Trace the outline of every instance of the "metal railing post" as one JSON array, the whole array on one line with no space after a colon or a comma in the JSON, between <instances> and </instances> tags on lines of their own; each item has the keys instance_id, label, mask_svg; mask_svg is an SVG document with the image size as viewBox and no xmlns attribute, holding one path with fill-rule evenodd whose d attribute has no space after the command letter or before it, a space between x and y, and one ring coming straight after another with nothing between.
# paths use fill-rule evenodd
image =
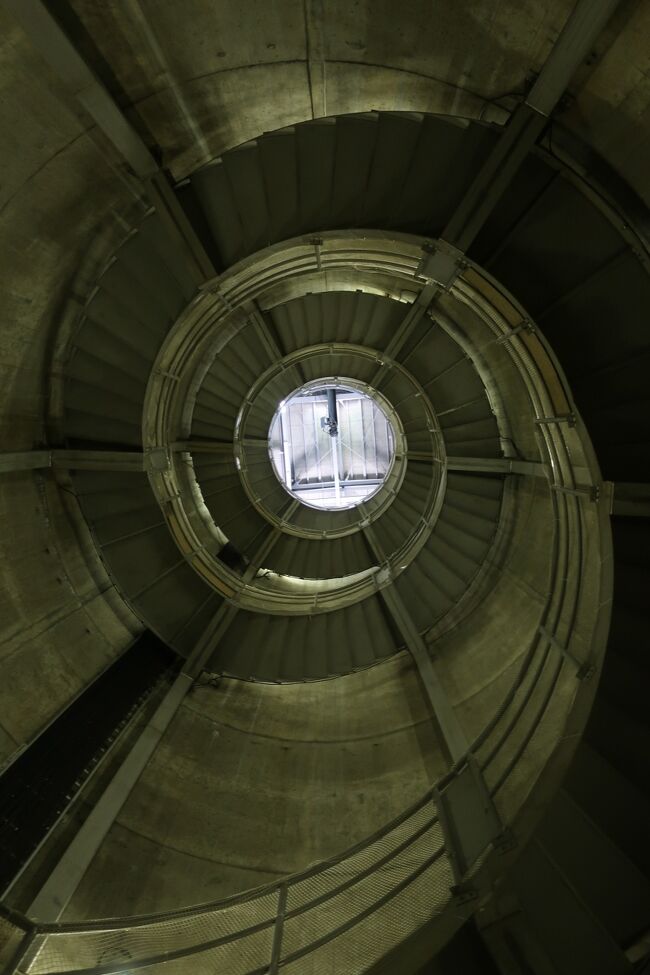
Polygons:
<instances>
[{"instance_id":1,"label":"metal railing post","mask_svg":"<svg viewBox=\"0 0 650 975\"><path fill-rule=\"evenodd\" d=\"M285 883L279 887L278 896L278 903L274 933L270 966L268 970L268 975L277 975L281 956L283 933L288 891L288 885Z\"/></svg>"}]
</instances>

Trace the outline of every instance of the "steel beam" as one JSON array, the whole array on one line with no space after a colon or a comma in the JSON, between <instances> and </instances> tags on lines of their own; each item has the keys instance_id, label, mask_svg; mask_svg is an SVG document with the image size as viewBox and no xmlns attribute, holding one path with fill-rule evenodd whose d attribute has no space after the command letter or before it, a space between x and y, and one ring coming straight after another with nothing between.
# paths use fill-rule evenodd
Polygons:
<instances>
[{"instance_id":1,"label":"steel beam","mask_svg":"<svg viewBox=\"0 0 650 975\"><path fill-rule=\"evenodd\" d=\"M650 517L650 483L615 482L612 486L611 514L616 516L639 517Z\"/></svg>"},{"instance_id":2,"label":"steel beam","mask_svg":"<svg viewBox=\"0 0 650 975\"><path fill-rule=\"evenodd\" d=\"M66 850L27 911L28 916L42 922L53 922L59 919L73 895L96 853L129 796L147 764L178 711L186 695L203 669L208 658L234 618L238 607L224 603L218 610L172 685L80 829Z\"/></svg>"},{"instance_id":3,"label":"steel beam","mask_svg":"<svg viewBox=\"0 0 650 975\"><path fill-rule=\"evenodd\" d=\"M43 449L38 450L0 453L0 473L6 473L38 469L60 469L139 472L144 470L144 454L140 451Z\"/></svg>"},{"instance_id":4,"label":"steel beam","mask_svg":"<svg viewBox=\"0 0 650 975\"><path fill-rule=\"evenodd\" d=\"M547 118L524 103L515 110L503 133L454 214L444 230L441 236L460 250L466 252L484 225L547 123Z\"/></svg>"},{"instance_id":5,"label":"steel beam","mask_svg":"<svg viewBox=\"0 0 650 975\"><path fill-rule=\"evenodd\" d=\"M188 260L188 265L198 284L217 274L216 270L191 225L170 183L141 137L79 53L42 0L3 0L5 6L21 26L43 58L57 74L70 93L93 120L134 174L143 182L146 195L156 208L169 231L182 246Z\"/></svg>"},{"instance_id":6,"label":"steel beam","mask_svg":"<svg viewBox=\"0 0 650 975\"><path fill-rule=\"evenodd\" d=\"M440 290L440 285L430 280L422 289L415 300L408 307L408 311L382 353L389 359L396 359L404 345L413 331L434 302ZM379 385L384 372L382 364L369 384L375 387Z\"/></svg>"},{"instance_id":7,"label":"steel beam","mask_svg":"<svg viewBox=\"0 0 650 975\"><path fill-rule=\"evenodd\" d=\"M95 806L79 830L27 911L31 918L44 922L56 921L64 911L92 860L128 797L193 682L193 678L182 672L177 678Z\"/></svg>"},{"instance_id":8,"label":"steel beam","mask_svg":"<svg viewBox=\"0 0 650 975\"><path fill-rule=\"evenodd\" d=\"M193 651L183 665L181 672L97 802L91 813L66 850L28 910L29 916L44 923L58 920L77 888L83 876L159 743L178 711L186 695L204 669L211 655L231 624L238 610L237 604L224 602L216 612ZM242 588L249 584L281 536L280 528L272 528L259 547L242 577ZM289 503L283 515L283 521L288 522L300 503L295 500Z\"/></svg>"},{"instance_id":9,"label":"steel beam","mask_svg":"<svg viewBox=\"0 0 650 975\"><path fill-rule=\"evenodd\" d=\"M170 235L180 243L188 259L188 265L198 285L216 276L217 270L204 248L177 196L173 186L165 172L159 171L145 183L145 193L153 204Z\"/></svg>"},{"instance_id":10,"label":"steel beam","mask_svg":"<svg viewBox=\"0 0 650 975\"><path fill-rule=\"evenodd\" d=\"M142 472L144 468L144 454L140 451L82 450L74 450L56 449L51 452L53 469L61 469L105 471Z\"/></svg>"},{"instance_id":11,"label":"steel beam","mask_svg":"<svg viewBox=\"0 0 650 975\"><path fill-rule=\"evenodd\" d=\"M578 0L527 98L513 113L503 133L442 234L442 238L465 253L482 228L537 140L570 80L621 0Z\"/></svg>"},{"instance_id":12,"label":"steel beam","mask_svg":"<svg viewBox=\"0 0 650 975\"><path fill-rule=\"evenodd\" d=\"M257 330L261 341L272 364L283 358L283 354L275 334L275 330L269 322L266 314L262 311L257 302L251 301L247 307L249 315L249 321L254 324Z\"/></svg>"},{"instance_id":13,"label":"steel beam","mask_svg":"<svg viewBox=\"0 0 650 975\"><path fill-rule=\"evenodd\" d=\"M507 457L497 458L488 458L464 456L447 456L445 462L431 452L410 450L405 453L408 461L432 464L437 463L444 463L447 469L451 471L469 472L491 474L513 474L540 477L546 476L546 469L543 463L539 462Z\"/></svg>"},{"instance_id":14,"label":"steel beam","mask_svg":"<svg viewBox=\"0 0 650 975\"><path fill-rule=\"evenodd\" d=\"M567 87L576 70L590 52L595 41L618 6L621 0L578 0L550 53L536 81L526 99L526 103L536 111L547 116L551 114Z\"/></svg>"},{"instance_id":15,"label":"steel beam","mask_svg":"<svg viewBox=\"0 0 650 975\"><path fill-rule=\"evenodd\" d=\"M192 440L176 441L171 444L171 451L176 452L205 453L214 453L223 455L230 458L234 461L234 441L207 440Z\"/></svg>"},{"instance_id":16,"label":"steel beam","mask_svg":"<svg viewBox=\"0 0 650 975\"><path fill-rule=\"evenodd\" d=\"M0 473L8 473L47 468L52 466L51 450L34 450L32 451L6 452L0 453Z\"/></svg>"},{"instance_id":17,"label":"steel beam","mask_svg":"<svg viewBox=\"0 0 650 975\"><path fill-rule=\"evenodd\" d=\"M537 477L543 477L547 474L543 463L515 458L480 458L447 456L447 469L453 471L460 471L493 474L510 474L527 475Z\"/></svg>"},{"instance_id":18,"label":"steel beam","mask_svg":"<svg viewBox=\"0 0 650 975\"><path fill-rule=\"evenodd\" d=\"M468 753L469 743L438 675L428 649L414 623L395 586L391 584L380 589L380 594L417 667L425 692L431 706L445 745L454 766ZM372 526L367 525L362 529L374 556L380 564L385 562L384 554Z\"/></svg>"}]
</instances>

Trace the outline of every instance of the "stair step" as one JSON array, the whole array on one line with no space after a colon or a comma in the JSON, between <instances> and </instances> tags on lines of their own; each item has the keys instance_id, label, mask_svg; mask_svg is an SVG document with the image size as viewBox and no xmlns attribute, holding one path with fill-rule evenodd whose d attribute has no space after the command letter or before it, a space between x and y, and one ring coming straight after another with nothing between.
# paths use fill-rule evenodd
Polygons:
<instances>
[{"instance_id":1,"label":"stair step","mask_svg":"<svg viewBox=\"0 0 650 975\"><path fill-rule=\"evenodd\" d=\"M255 676L260 679L298 681L306 678L320 679L364 667L395 652L395 637L378 596L373 597L342 610L312 616L276 617L240 611L215 652L208 668L217 671L224 670L241 677Z\"/></svg>"},{"instance_id":2,"label":"stair step","mask_svg":"<svg viewBox=\"0 0 650 975\"><path fill-rule=\"evenodd\" d=\"M141 233L136 233L127 240L119 250L117 262L135 289L151 307L158 320L173 321L183 309L186 303L185 296L172 275L151 248L147 239ZM158 232L163 233L162 227Z\"/></svg>"},{"instance_id":3,"label":"stair step","mask_svg":"<svg viewBox=\"0 0 650 975\"><path fill-rule=\"evenodd\" d=\"M458 579L430 551L419 553L417 562L411 564L404 572L399 575L394 583L416 627L420 632L424 632L451 609L462 589Z\"/></svg>"},{"instance_id":4,"label":"stair step","mask_svg":"<svg viewBox=\"0 0 650 975\"><path fill-rule=\"evenodd\" d=\"M115 404L125 404L120 406L121 412L114 415L124 416L124 410L128 409L138 420L141 416L148 376L134 377L120 365L115 365L77 347L66 368L66 402L72 407L85 408L101 410L104 403L112 411L116 409Z\"/></svg>"},{"instance_id":5,"label":"stair step","mask_svg":"<svg viewBox=\"0 0 650 975\"><path fill-rule=\"evenodd\" d=\"M192 186L206 219L207 224L214 238L216 246L225 267L235 263L245 252L245 233L230 181L227 168L221 159L215 163L200 170L191 177Z\"/></svg>"},{"instance_id":6,"label":"stair step","mask_svg":"<svg viewBox=\"0 0 650 975\"><path fill-rule=\"evenodd\" d=\"M142 436L141 422L137 422L133 419L129 420L120 419L101 413L92 412L71 407L66 407L64 418L64 424L66 440L70 446L74 446L75 442L85 444L92 443L96 445L102 444L119 445L123 448L141 446Z\"/></svg>"},{"instance_id":7,"label":"stair step","mask_svg":"<svg viewBox=\"0 0 650 975\"><path fill-rule=\"evenodd\" d=\"M298 203L297 219L300 233L309 233L330 227L331 197L333 182L337 131L334 119L323 119L307 125L295 126L295 136L297 153Z\"/></svg>"},{"instance_id":8,"label":"stair step","mask_svg":"<svg viewBox=\"0 0 650 975\"><path fill-rule=\"evenodd\" d=\"M460 453L460 445L481 441L491 441L495 455L499 456L501 452L498 428L495 417L491 416L456 424L443 426L443 435L448 453L453 455Z\"/></svg>"},{"instance_id":9,"label":"stair step","mask_svg":"<svg viewBox=\"0 0 650 975\"><path fill-rule=\"evenodd\" d=\"M209 589L208 596L202 602L198 603L193 612L184 620L171 637L170 644L178 653L185 657L189 656L205 633L208 626L214 618L224 602L217 594Z\"/></svg>"},{"instance_id":10,"label":"stair step","mask_svg":"<svg viewBox=\"0 0 650 975\"><path fill-rule=\"evenodd\" d=\"M361 218L363 226L391 226L391 218L395 213L395 188L401 188L408 176L412 161L421 133L421 119L394 113L381 113L377 120L378 132L364 199Z\"/></svg>"},{"instance_id":11,"label":"stair step","mask_svg":"<svg viewBox=\"0 0 650 975\"><path fill-rule=\"evenodd\" d=\"M440 235L466 193L475 176L488 156L497 134L489 129L478 126L468 126L461 120L452 120L426 114L422 120L422 130L408 174L397 188L394 213L395 226L411 232L435 237Z\"/></svg>"},{"instance_id":12,"label":"stair step","mask_svg":"<svg viewBox=\"0 0 650 975\"><path fill-rule=\"evenodd\" d=\"M363 206L365 193L372 170L372 165L378 133L377 118L375 114L343 116L336 120L336 149L333 186L330 208L331 226L343 228L348 227L352 228L364 226Z\"/></svg>"},{"instance_id":13,"label":"stair step","mask_svg":"<svg viewBox=\"0 0 650 975\"><path fill-rule=\"evenodd\" d=\"M618 232L607 219L568 179L561 178L552 182L544 195L543 205L536 207L527 220L519 225L491 267L491 272L515 292L533 317L557 296L564 294L620 249L621 244Z\"/></svg>"},{"instance_id":14,"label":"stair step","mask_svg":"<svg viewBox=\"0 0 650 975\"><path fill-rule=\"evenodd\" d=\"M464 555L479 567L485 558L490 542L474 536L440 517L436 524L436 535L448 545Z\"/></svg>"},{"instance_id":15,"label":"stair step","mask_svg":"<svg viewBox=\"0 0 650 975\"><path fill-rule=\"evenodd\" d=\"M289 535L283 535L274 547L266 564L276 572L310 578L333 578L359 572L371 566L372 561L362 535L359 533L334 539L310 540Z\"/></svg>"},{"instance_id":16,"label":"stair step","mask_svg":"<svg viewBox=\"0 0 650 975\"><path fill-rule=\"evenodd\" d=\"M257 143L251 143L225 154L222 158L222 163L227 176L232 195L233 205L240 217L243 234L240 257L252 253L269 245L271 238L266 188Z\"/></svg>"},{"instance_id":17,"label":"stair step","mask_svg":"<svg viewBox=\"0 0 650 975\"><path fill-rule=\"evenodd\" d=\"M139 228L139 233L146 245L146 249L151 250L156 257L166 276L170 278L175 290L182 296L184 302L188 303L196 293L196 283L190 271L187 258L171 235L166 229L158 213L154 213L142 222Z\"/></svg>"},{"instance_id":18,"label":"stair step","mask_svg":"<svg viewBox=\"0 0 650 975\"><path fill-rule=\"evenodd\" d=\"M448 490L491 500L495 504L493 509L496 513L499 508L503 491L504 480L502 475L496 474L473 473L468 471L463 472L449 471L447 477Z\"/></svg>"},{"instance_id":19,"label":"stair step","mask_svg":"<svg viewBox=\"0 0 650 975\"><path fill-rule=\"evenodd\" d=\"M272 242L288 239L296 234L296 215L298 211L298 181L295 133L293 128L279 132L262 136L258 141L260 158L267 194L267 202Z\"/></svg>"},{"instance_id":20,"label":"stair step","mask_svg":"<svg viewBox=\"0 0 650 975\"><path fill-rule=\"evenodd\" d=\"M115 369L121 370L132 379L146 386L157 347L152 348L148 338L144 343L138 340L143 330L135 328L129 323L120 330L113 320L109 326L101 323L96 316L97 307L93 302L93 314L88 317L75 339L76 349L94 357Z\"/></svg>"}]
</instances>

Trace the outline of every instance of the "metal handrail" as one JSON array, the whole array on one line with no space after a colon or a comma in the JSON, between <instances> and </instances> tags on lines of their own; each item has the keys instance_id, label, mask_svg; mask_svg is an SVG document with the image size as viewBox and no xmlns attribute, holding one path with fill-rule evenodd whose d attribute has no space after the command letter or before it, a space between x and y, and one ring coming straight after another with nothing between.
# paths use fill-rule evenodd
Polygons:
<instances>
[{"instance_id":1,"label":"metal handrail","mask_svg":"<svg viewBox=\"0 0 650 975\"><path fill-rule=\"evenodd\" d=\"M489 751L478 759L481 769L488 769L507 743L512 744L515 733L518 738L514 752L489 790L497 795L542 722L563 669L568 665L564 655L553 665L552 656L555 651L548 638L538 631L495 715L472 743L467 756L412 805L370 836L344 852L296 874L233 897L177 911L99 921L51 923L47 924L27 922L22 926L37 948L43 949L49 938L75 938L110 932L126 934L147 928L199 919L277 895L279 904L299 886L371 851L372 846L395 835L430 804L432 815L378 858L299 905L272 914L257 923L217 938L194 942L191 946L128 960L129 971L146 968L251 938L257 933L277 931L279 925L311 913L401 858L439 822L433 803L434 796L460 774L470 756L478 756L490 745ZM542 614L543 622L553 636L564 619L563 628L570 634L576 622L582 586L584 551L584 498L555 491L553 487L575 489L568 440L560 423L544 431L542 438L552 476L549 486L555 528L551 560L552 582ZM288 954L282 954L281 939L275 963L284 965L320 948L381 909L436 864L449 858L444 841L417 863L415 867L368 907L342 920L340 925ZM538 415L544 416L544 408L554 397L521 335L506 343L508 352L536 403ZM550 672L550 679L528 728L520 728L523 716L530 713L528 706L531 696ZM116 957L112 961L73 970L80 973L123 972L124 960ZM572 401L566 381L544 342L540 341L548 363L569 405ZM34 965L33 953L25 957L27 973L51 971ZM577 573L578 582L572 594L566 582L571 568ZM592 457L586 457L592 481L599 479ZM251 975L269 971L268 962L248 970ZM515 698L528 679L529 683L519 701ZM506 728L497 729L507 715Z\"/></svg>"}]
</instances>

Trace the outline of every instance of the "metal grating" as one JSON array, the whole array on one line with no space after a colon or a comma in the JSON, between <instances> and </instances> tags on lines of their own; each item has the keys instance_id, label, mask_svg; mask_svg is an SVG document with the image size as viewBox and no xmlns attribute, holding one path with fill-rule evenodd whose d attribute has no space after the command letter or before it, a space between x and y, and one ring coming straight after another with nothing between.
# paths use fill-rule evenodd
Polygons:
<instances>
[{"instance_id":1,"label":"metal grating","mask_svg":"<svg viewBox=\"0 0 650 975\"><path fill-rule=\"evenodd\" d=\"M243 951L243 944L253 938L256 944L264 942L267 937L271 937L277 909L277 895L273 892L256 898L222 905L217 909L171 916L149 923L134 924L127 928L93 928L40 935L37 939L38 951L29 968L30 973L41 975L49 973L92 969L97 966L119 964L122 971L126 962L157 959L170 953L191 954L191 958L205 946L240 935L232 944ZM250 934L244 932L258 925L268 925L264 931Z\"/></svg>"}]
</instances>

